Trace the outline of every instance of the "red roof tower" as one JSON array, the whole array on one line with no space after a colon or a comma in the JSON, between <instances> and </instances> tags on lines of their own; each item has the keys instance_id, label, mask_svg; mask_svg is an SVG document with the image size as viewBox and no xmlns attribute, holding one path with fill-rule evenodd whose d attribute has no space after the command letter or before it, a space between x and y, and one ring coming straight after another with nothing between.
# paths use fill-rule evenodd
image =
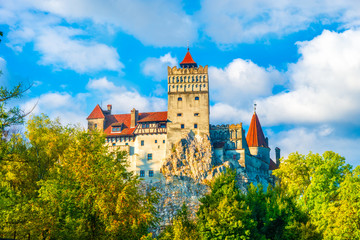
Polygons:
<instances>
[{"instance_id":1,"label":"red roof tower","mask_svg":"<svg viewBox=\"0 0 360 240\"><path fill-rule=\"evenodd\" d=\"M248 132L246 137L247 143L249 147L268 147L265 138L262 128L257 115L255 111L252 117Z\"/></svg>"},{"instance_id":2,"label":"red roof tower","mask_svg":"<svg viewBox=\"0 0 360 240\"><path fill-rule=\"evenodd\" d=\"M193 59L189 51L189 47L187 50L188 50L183 60L180 64L181 67L184 68L188 68L197 67L197 64Z\"/></svg>"},{"instance_id":3,"label":"red roof tower","mask_svg":"<svg viewBox=\"0 0 360 240\"><path fill-rule=\"evenodd\" d=\"M98 105L100 104L97 104L93 111L90 114L87 119L89 120L90 119L105 118L105 116L100 106Z\"/></svg>"}]
</instances>

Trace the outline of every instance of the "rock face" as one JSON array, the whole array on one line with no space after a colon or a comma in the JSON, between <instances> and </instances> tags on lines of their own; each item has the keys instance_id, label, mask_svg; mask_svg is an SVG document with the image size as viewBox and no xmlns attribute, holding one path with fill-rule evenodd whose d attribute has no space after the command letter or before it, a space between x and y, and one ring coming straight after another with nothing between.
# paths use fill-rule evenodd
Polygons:
<instances>
[{"instance_id":1,"label":"rock face","mask_svg":"<svg viewBox=\"0 0 360 240\"><path fill-rule=\"evenodd\" d=\"M190 212L194 218L199 206L199 199L209 192L210 189L209 184L211 180L223 172L228 168L236 170L237 174L237 186L241 191L246 192L247 187L252 181L254 184L261 183L265 185L269 184L269 179L261 176L255 180L250 180L249 175L243 167L234 159L224 160L214 157L212 147L209 139L198 136L190 133L175 145L168 157L163 163L161 171L165 179L152 183L144 182L147 188L154 187L161 195L157 208L160 220L159 228L154 232L158 233L161 228L171 223L173 218L184 202L188 207Z\"/></svg>"}]
</instances>

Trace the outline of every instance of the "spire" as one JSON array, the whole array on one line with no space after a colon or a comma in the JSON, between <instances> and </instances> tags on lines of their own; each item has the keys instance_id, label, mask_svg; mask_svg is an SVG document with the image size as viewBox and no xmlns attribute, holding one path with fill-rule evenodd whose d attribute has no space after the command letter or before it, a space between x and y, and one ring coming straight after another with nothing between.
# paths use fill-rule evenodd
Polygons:
<instances>
[{"instance_id":1,"label":"spire","mask_svg":"<svg viewBox=\"0 0 360 240\"><path fill-rule=\"evenodd\" d=\"M93 111L90 114L87 119L94 119L101 118L105 118L103 111L99 105L100 104L97 104Z\"/></svg>"},{"instance_id":2,"label":"spire","mask_svg":"<svg viewBox=\"0 0 360 240\"><path fill-rule=\"evenodd\" d=\"M268 147L266 142L264 134L262 130L262 128L257 115L256 112L256 104L254 104L254 114L253 114L246 139L249 147Z\"/></svg>"},{"instance_id":3,"label":"spire","mask_svg":"<svg viewBox=\"0 0 360 240\"><path fill-rule=\"evenodd\" d=\"M189 49L189 45L187 49L188 50L183 60L180 64L181 67L184 68L188 68L197 67L197 64L193 59L191 55Z\"/></svg>"}]
</instances>

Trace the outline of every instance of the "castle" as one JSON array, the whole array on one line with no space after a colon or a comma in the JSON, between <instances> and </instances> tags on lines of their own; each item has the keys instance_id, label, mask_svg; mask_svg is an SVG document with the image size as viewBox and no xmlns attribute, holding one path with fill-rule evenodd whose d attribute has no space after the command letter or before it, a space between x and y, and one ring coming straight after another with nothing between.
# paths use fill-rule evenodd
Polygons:
<instances>
[{"instance_id":1,"label":"castle","mask_svg":"<svg viewBox=\"0 0 360 240\"><path fill-rule=\"evenodd\" d=\"M208 66L198 66L188 50L179 67L168 67L168 111L160 112L140 112L134 108L127 114L112 114L112 105L107 105L106 111L97 105L88 117L88 128L92 130L96 129L106 134L106 144L112 147L127 151L129 156L130 170L134 171L142 178L149 181L163 178L160 170L164 161L176 143L189 133L202 137L209 138L213 149L213 157L221 162L228 161L234 162L248 173L250 181L260 177L270 177L271 171L279 167L280 149L275 147L275 163L270 157L270 151L268 140L264 135L255 109L246 138L242 123L234 125L210 125L209 118L209 87Z\"/></svg>"}]
</instances>

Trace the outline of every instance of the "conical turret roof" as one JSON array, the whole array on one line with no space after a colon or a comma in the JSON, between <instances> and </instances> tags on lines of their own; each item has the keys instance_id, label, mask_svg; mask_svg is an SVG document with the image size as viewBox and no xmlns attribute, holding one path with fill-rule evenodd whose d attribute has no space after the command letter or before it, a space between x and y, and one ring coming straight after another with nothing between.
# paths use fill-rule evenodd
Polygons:
<instances>
[{"instance_id":1,"label":"conical turret roof","mask_svg":"<svg viewBox=\"0 0 360 240\"><path fill-rule=\"evenodd\" d=\"M189 48L188 49L188 50L183 60L180 64L180 66L184 68L197 67L197 64L193 59L190 53Z\"/></svg>"},{"instance_id":2,"label":"conical turret roof","mask_svg":"<svg viewBox=\"0 0 360 240\"><path fill-rule=\"evenodd\" d=\"M261 125L257 115L255 111L252 117L248 132L246 137L247 143L249 147L268 147L265 138L264 133L263 133Z\"/></svg>"}]
</instances>

